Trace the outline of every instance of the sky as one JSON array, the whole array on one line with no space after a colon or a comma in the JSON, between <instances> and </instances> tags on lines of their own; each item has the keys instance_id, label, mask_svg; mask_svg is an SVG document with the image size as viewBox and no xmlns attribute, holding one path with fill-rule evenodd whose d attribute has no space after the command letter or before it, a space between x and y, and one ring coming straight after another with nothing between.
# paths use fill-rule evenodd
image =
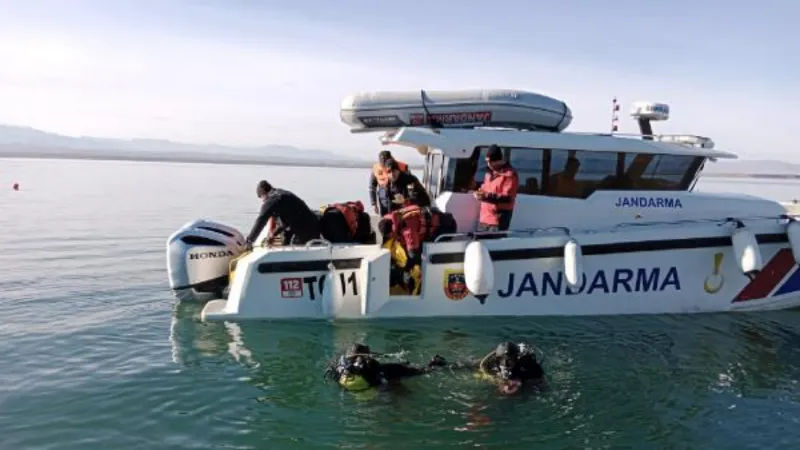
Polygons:
<instances>
[{"instance_id":1,"label":"sky","mask_svg":"<svg viewBox=\"0 0 800 450\"><path fill-rule=\"evenodd\" d=\"M565 100L575 115L569 131L608 132L612 97L622 103L620 132L638 132L628 113L633 100L666 102L671 106L671 120L655 124L656 132L697 134L711 137L720 149L732 151L744 158L770 158L800 161L797 141L790 136L800 98L800 28L793 23L800 14L800 1L737 2L708 0L671 0L667 2L572 0L539 3L531 0L383 2L360 0L279 2L268 0L94 0L0 0L0 123L33 127L58 134L124 138L153 138L205 144L253 145L282 144L333 151L352 156L372 155L381 149L377 134L352 135L338 117L341 99L354 92L385 90L523 89Z\"/></svg>"}]
</instances>

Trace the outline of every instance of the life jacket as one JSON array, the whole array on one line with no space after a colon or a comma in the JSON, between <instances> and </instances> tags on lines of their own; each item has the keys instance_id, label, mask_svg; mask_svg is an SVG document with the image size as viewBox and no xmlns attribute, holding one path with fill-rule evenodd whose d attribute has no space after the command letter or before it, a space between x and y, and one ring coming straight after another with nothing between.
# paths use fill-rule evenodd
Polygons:
<instances>
[{"instance_id":1,"label":"life jacket","mask_svg":"<svg viewBox=\"0 0 800 450\"><path fill-rule=\"evenodd\" d=\"M378 162L373 165L373 172L379 185L384 187L388 185L390 178L390 174L388 170L384 167L382 163ZM401 172L407 172L408 166L403 162L395 160Z\"/></svg>"},{"instance_id":2,"label":"life jacket","mask_svg":"<svg viewBox=\"0 0 800 450\"><path fill-rule=\"evenodd\" d=\"M351 235L351 236L355 236L358 230L359 217L364 211L364 207L361 201L357 201L353 202L348 202L331 204L321 207L321 213L324 214L331 209L335 209L341 212L344 217Z\"/></svg>"},{"instance_id":3,"label":"life jacket","mask_svg":"<svg viewBox=\"0 0 800 450\"><path fill-rule=\"evenodd\" d=\"M408 205L388 215L393 224L393 233L395 237L405 243L408 250L416 250L420 248L423 242L432 240L440 225L441 218L439 211L434 211L427 207L420 207L416 205Z\"/></svg>"}]
</instances>

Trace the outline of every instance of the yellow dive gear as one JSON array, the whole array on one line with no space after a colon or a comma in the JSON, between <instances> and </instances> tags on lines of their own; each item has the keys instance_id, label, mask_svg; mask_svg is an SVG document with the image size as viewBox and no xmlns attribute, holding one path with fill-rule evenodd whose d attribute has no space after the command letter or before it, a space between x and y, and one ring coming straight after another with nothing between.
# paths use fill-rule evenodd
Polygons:
<instances>
[{"instance_id":1,"label":"yellow dive gear","mask_svg":"<svg viewBox=\"0 0 800 450\"><path fill-rule=\"evenodd\" d=\"M344 388L349 391L355 392L364 391L371 388L367 381L360 375L349 374L347 375L343 375L339 378L338 383Z\"/></svg>"},{"instance_id":2,"label":"yellow dive gear","mask_svg":"<svg viewBox=\"0 0 800 450\"><path fill-rule=\"evenodd\" d=\"M408 256L404 248L394 239L389 238L383 246L383 248L389 250L393 262L399 267L405 267L407 262ZM419 295L421 290L421 269L420 265L414 265L409 273L414 281L414 287L412 292L410 293L398 286L390 286L391 294L394 295L400 295L404 294L409 295Z\"/></svg>"}]
</instances>

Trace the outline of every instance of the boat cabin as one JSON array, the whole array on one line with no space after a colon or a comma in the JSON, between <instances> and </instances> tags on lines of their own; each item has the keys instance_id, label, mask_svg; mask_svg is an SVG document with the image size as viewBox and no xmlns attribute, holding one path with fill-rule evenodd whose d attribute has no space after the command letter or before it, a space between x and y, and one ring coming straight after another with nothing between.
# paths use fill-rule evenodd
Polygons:
<instances>
[{"instance_id":1,"label":"boat cabin","mask_svg":"<svg viewBox=\"0 0 800 450\"><path fill-rule=\"evenodd\" d=\"M660 136L653 133L650 122L668 120L668 104L637 102L631 114L638 122L641 135L576 133L565 131L573 115L564 102L535 93L503 90L472 90L467 91L361 93L347 97L342 103L341 118L355 132L384 131L383 144L412 147L426 158L425 170L420 179L439 208L454 215L461 233L473 231L477 225L480 203L470 192L480 187L487 169L485 158L488 147L493 144L503 148L505 158L519 174L518 194L510 227L516 231L558 227L598 230L633 224L690 220L722 219L746 212L753 215L773 215L782 208L776 202L740 195L707 194L692 192L706 161L722 158L736 158L735 154L714 149L710 139L692 135Z\"/></svg>"},{"instance_id":2,"label":"boat cabin","mask_svg":"<svg viewBox=\"0 0 800 450\"><path fill-rule=\"evenodd\" d=\"M685 194L692 190L707 159L736 157L731 154L710 149L648 139L600 135L507 130L406 128L387 135L385 143L414 147L426 157L425 169L420 180L441 209L454 214L459 224L459 232L472 231L477 224L479 202L469 194L481 185L487 170L486 153L490 145L495 144L503 149L504 158L517 171L519 178L518 195L511 226L515 230L585 224L592 228L609 219L616 224L622 219L642 219L643 214L656 218L685 209ZM625 216L614 219L615 210ZM698 138L699 145L706 142Z\"/></svg>"}]
</instances>

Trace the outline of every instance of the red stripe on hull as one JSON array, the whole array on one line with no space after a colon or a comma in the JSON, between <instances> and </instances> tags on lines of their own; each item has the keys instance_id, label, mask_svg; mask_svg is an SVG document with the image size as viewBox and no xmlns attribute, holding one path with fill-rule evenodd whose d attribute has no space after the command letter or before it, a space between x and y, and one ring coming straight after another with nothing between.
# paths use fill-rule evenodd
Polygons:
<instances>
[{"instance_id":1,"label":"red stripe on hull","mask_svg":"<svg viewBox=\"0 0 800 450\"><path fill-rule=\"evenodd\" d=\"M795 262L790 249L781 249L776 254L752 280L746 285L734 299L732 303L766 298L783 279L794 266Z\"/></svg>"}]
</instances>

